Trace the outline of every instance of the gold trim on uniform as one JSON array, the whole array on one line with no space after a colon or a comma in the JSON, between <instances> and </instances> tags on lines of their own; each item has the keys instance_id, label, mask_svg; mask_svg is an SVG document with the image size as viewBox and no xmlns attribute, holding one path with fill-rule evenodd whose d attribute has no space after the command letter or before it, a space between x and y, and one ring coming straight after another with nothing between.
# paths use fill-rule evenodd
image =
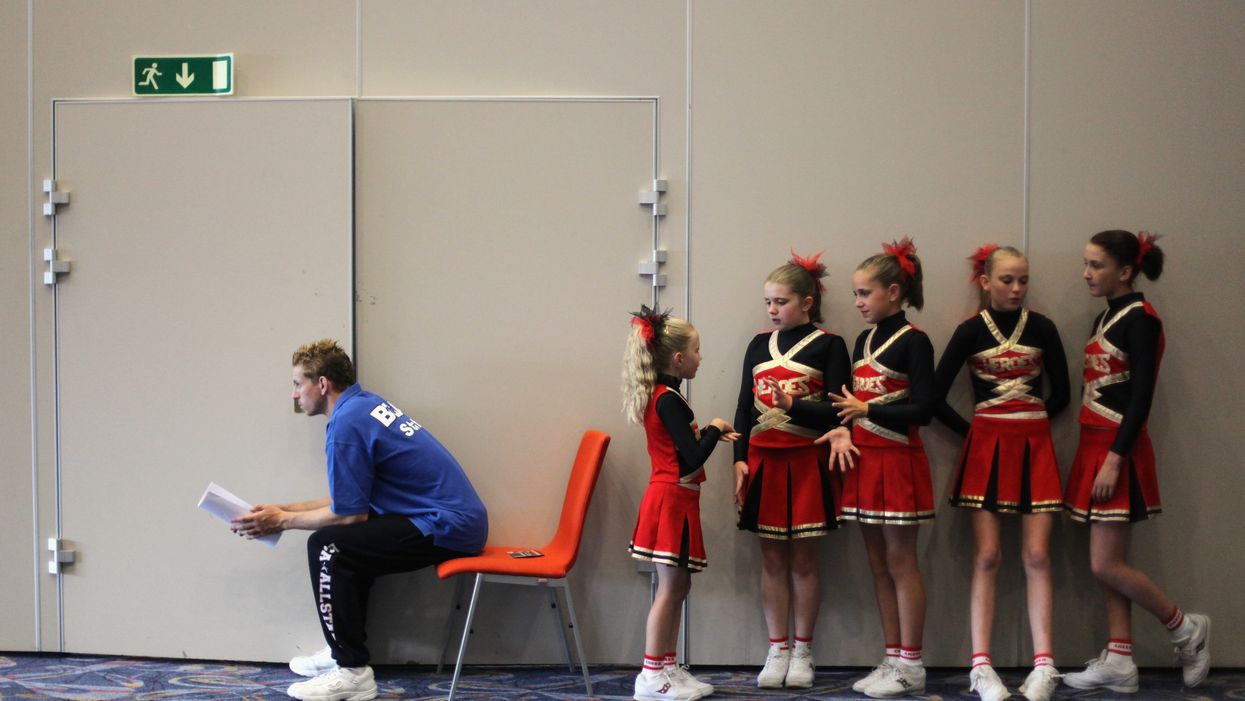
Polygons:
<instances>
[{"instance_id":1,"label":"gold trim on uniform","mask_svg":"<svg viewBox=\"0 0 1245 701\"><path fill-rule=\"evenodd\" d=\"M994 503L998 513L1030 515L1029 514L1058 512L1064 510L1063 501L1057 500L1030 501L1028 512L1020 508L1020 502L1014 501L1004 501L996 500ZM985 509L985 497L974 495L959 495L951 498L951 504L957 508Z\"/></svg>"},{"instance_id":2,"label":"gold trim on uniform","mask_svg":"<svg viewBox=\"0 0 1245 701\"><path fill-rule=\"evenodd\" d=\"M877 329L875 325L870 331L865 340L862 359L852 365L853 370L863 365L867 364L877 372L893 379L908 381L908 374L897 372L883 366L874 359L879 356L900 337L913 328L909 323L903 327L889 338L875 351L870 351L870 345Z\"/></svg>"},{"instance_id":3,"label":"gold trim on uniform","mask_svg":"<svg viewBox=\"0 0 1245 701\"><path fill-rule=\"evenodd\" d=\"M908 523L915 523L922 520L930 520L934 518L934 510L915 512L872 511L856 508L855 509L845 508L840 516L841 519L852 520L868 524L883 524L895 522Z\"/></svg>"},{"instance_id":4,"label":"gold trim on uniform","mask_svg":"<svg viewBox=\"0 0 1245 701\"><path fill-rule=\"evenodd\" d=\"M860 426L862 429L886 439L906 445L910 444L908 435L891 430L880 425L866 418L855 419L855 424Z\"/></svg>"},{"instance_id":5,"label":"gold trim on uniform","mask_svg":"<svg viewBox=\"0 0 1245 701\"><path fill-rule=\"evenodd\" d=\"M970 372L975 376L993 384L991 391L999 396L976 404L974 408L977 412L1012 401L1019 401L1043 407L1040 412L1030 412L1031 416L1022 416L1018 413L995 415L987 415L993 418L1046 418L1044 401L1032 394L1033 388L1026 383L1037 379L1041 373L1040 360L1043 354L1042 348L1022 345L1019 341L1026 327L1029 316L1029 310L1022 308L1020 317L1010 337L1004 337L987 310L979 312L988 330L999 345L973 354L969 359L987 362L995 356L1007 352L1018 352L1037 359L1038 363L1022 376L1004 380L995 375L979 370L977 365L970 364Z\"/></svg>"},{"instance_id":6,"label":"gold trim on uniform","mask_svg":"<svg viewBox=\"0 0 1245 701\"><path fill-rule=\"evenodd\" d=\"M1100 397L1102 388L1128 381L1131 373L1127 369L1123 372L1103 376L1084 384L1081 404L1092 412L1104 417L1116 424L1122 423L1123 415L1096 401ZM1099 319L1098 327L1086 346L1096 342L1107 354L1124 363L1128 362L1128 354L1109 342L1104 334L1135 308L1144 308L1144 302L1136 301L1124 307L1108 321L1105 314Z\"/></svg>"},{"instance_id":7,"label":"gold trim on uniform","mask_svg":"<svg viewBox=\"0 0 1245 701\"><path fill-rule=\"evenodd\" d=\"M643 549L632 544L628 546L628 551L633 559L644 561L648 561L675 566L681 566L679 554ZM687 569L704 570L707 566L707 560L700 560L695 558L687 557Z\"/></svg>"},{"instance_id":8,"label":"gold trim on uniform","mask_svg":"<svg viewBox=\"0 0 1245 701\"><path fill-rule=\"evenodd\" d=\"M1082 523L1105 522L1131 522L1131 513L1130 509L1094 510L1088 512L1065 504L1064 508L1072 519ZM1146 508L1147 519L1162 514L1162 507L1152 506Z\"/></svg>"}]
</instances>

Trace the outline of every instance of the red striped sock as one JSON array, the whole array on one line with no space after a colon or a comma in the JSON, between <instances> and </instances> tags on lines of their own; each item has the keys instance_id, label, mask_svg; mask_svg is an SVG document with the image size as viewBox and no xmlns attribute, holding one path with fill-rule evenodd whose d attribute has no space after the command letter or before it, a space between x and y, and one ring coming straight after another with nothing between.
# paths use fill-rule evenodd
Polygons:
<instances>
[{"instance_id":1,"label":"red striped sock","mask_svg":"<svg viewBox=\"0 0 1245 701\"><path fill-rule=\"evenodd\" d=\"M1174 606L1172 612L1167 618L1162 621L1163 624L1169 632L1173 632L1181 626L1184 622L1185 618L1183 613L1178 606Z\"/></svg>"},{"instance_id":2,"label":"red striped sock","mask_svg":"<svg viewBox=\"0 0 1245 701\"><path fill-rule=\"evenodd\" d=\"M677 651L673 651L665 653L663 662L665 667L671 667L677 664Z\"/></svg>"},{"instance_id":3,"label":"red striped sock","mask_svg":"<svg viewBox=\"0 0 1245 701\"><path fill-rule=\"evenodd\" d=\"M917 666L922 664L922 647L912 647L900 646L900 661L905 664Z\"/></svg>"},{"instance_id":4,"label":"red striped sock","mask_svg":"<svg viewBox=\"0 0 1245 701\"><path fill-rule=\"evenodd\" d=\"M899 644L886 643L884 647L885 653L885 657L889 659L896 660L901 656L901 648Z\"/></svg>"},{"instance_id":5,"label":"red striped sock","mask_svg":"<svg viewBox=\"0 0 1245 701\"><path fill-rule=\"evenodd\" d=\"M990 653L986 652L976 652L972 654L971 663L971 667L975 668L979 666L992 666L992 661Z\"/></svg>"},{"instance_id":6,"label":"red striped sock","mask_svg":"<svg viewBox=\"0 0 1245 701\"><path fill-rule=\"evenodd\" d=\"M1049 653L1044 652L1033 655L1034 668L1042 666L1053 666L1053 656Z\"/></svg>"},{"instance_id":7,"label":"red striped sock","mask_svg":"<svg viewBox=\"0 0 1245 701\"><path fill-rule=\"evenodd\" d=\"M1131 639L1115 639L1113 638L1108 640L1107 648L1108 654L1122 656L1131 658L1132 654L1132 646Z\"/></svg>"},{"instance_id":8,"label":"red striped sock","mask_svg":"<svg viewBox=\"0 0 1245 701\"><path fill-rule=\"evenodd\" d=\"M656 672L661 671L664 667L664 660L662 657L646 655L644 655L643 669L647 672Z\"/></svg>"},{"instance_id":9,"label":"red striped sock","mask_svg":"<svg viewBox=\"0 0 1245 701\"><path fill-rule=\"evenodd\" d=\"M777 647L780 650L786 650L790 648L788 639L784 637L785 638L770 638L769 641L771 648Z\"/></svg>"}]
</instances>

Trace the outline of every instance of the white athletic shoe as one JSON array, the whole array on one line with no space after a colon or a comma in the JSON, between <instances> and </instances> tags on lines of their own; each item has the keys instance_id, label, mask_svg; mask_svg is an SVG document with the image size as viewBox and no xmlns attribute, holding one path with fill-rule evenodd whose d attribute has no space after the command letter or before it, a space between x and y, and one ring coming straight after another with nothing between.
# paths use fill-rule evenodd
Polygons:
<instances>
[{"instance_id":1,"label":"white athletic shoe","mask_svg":"<svg viewBox=\"0 0 1245 701\"><path fill-rule=\"evenodd\" d=\"M1082 672L1071 673L1063 675L1063 682L1069 686L1079 689L1090 689L1103 688L1122 693L1134 693L1139 689L1137 668L1131 658L1118 655L1110 655L1107 650L1103 650L1098 658L1088 661L1086 669Z\"/></svg>"},{"instance_id":2,"label":"white athletic shoe","mask_svg":"<svg viewBox=\"0 0 1245 701\"><path fill-rule=\"evenodd\" d=\"M306 677L314 677L334 669L337 665L330 647L327 646L311 655L294 657L290 660L289 667L295 674Z\"/></svg>"},{"instance_id":3,"label":"white athletic shoe","mask_svg":"<svg viewBox=\"0 0 1245 701\"><path fill-rule=\"evenodd\" d=\"M686 666L676 665L666 667L665 670L672 679L683 686L689 688L693 691L693 699L699 699L711 695L715 690L713 685L702 681L695 677Z\"/></svg>"},{"instance_id":4,"label":"white athletic shoe","mask_svg":"<svg viewBox=\"0 0 1245 701\"><path fill-rule=\"evenodd\" d=\"M1055 667L1050 665L1041 665L1036 667L1030 672L1025 681L1019 688L1020 693L1029 701L1048 701L1057 687L1060 675Z\"/></svg>"},{"instance_id":5,"label":"white athletic shoe","mask_svg":"<svg viewBox=\"0 0 1245 701\"><path fill-rule=\"evenodd\" d=\"M893 662L891 657L888 656L883 659L882 663L873 669L869 674L852 684L852 690L858 693L864 693L865 689L880 681L883 678L890 667L897 663Z\"/></svg>"},{"instance_id":6,"label":"white athletic shoe","mask_svg":"<svg viewBox=\"0 0 1245 701\"><path fill-rule=\"evenodd\" d=\"M923 693L925 690L926 672L923 665L913 665L902 663L894 663L879 681L865 688L863 694L873 698L890 698Z\"/></svg>"},{"instance_id":7,"label":"white athletic shoe","mask_svg":"<svg viewBox=\"0 0 1245 701\"><path fill-rule=\"evenodd\" d=\"M970 673L970 691L977 693L982 701L1002 701L1010 697L1010 693L997 674L990 665L979 665L973 667Z\"/></svg>"},{"instance_id":8,"label":"white athletic shoe","mask_svg":"<svg viewBox=\"0 0 1245 701\"><path fill-rule=\"evenodd\" d=\"M759 688L782 688L787 675L791 657L791 649L781 649L771 645L764 666L757 678L757 684Z\"/></svg>"},{"instance_id":9,"label":"white athletic shoe","mask_svg":"<svg viewBox=\"0 0 1245 701\"><path fill-rule=\"evenodd\" d=\"M1210 637L1211 623L1209 617L1201 614L1186 614L1186 618L1195 628L1188 638L1174 642L1174 649L1177 661L1183 668L1183 682L1186 687L1196 687L1206 679L1210 668Z\"/></svg>"},{"instance_id":10,"label":"white athletic shoe","mask_svg":"<svg viewBox=\"0 0 1245 701\"><path fill-rule=\"evenodd\" d=\"M790 688L809 688L813 685L815 677L815 670L812 651L810 646L797 646L791 654L785 678L785 687Z\"/></svg>"},{"instance_id":11,"label":"white athletic shoe","mask_svg":"<svg viewBox=\"0 0 1245 701\"><path fill-rule=\"evenodd\" d=\"M372 669L368 666L357 668L336 667L307 681L291 684L286 693L293 698L308 701L369 701L377 696L377 690Z\"/></svg>"},{"instance_id":12,"label":"white athletic shoe","mask_svg":"<svg viewBox=\"0 0 1245 701\"><path fill-rule=\"evenodd\" d=\"M688 686L682 684L663 669L663 670L650 674L642 671L636 678L633 698L637 701L691 701L695 698L693 690Z\"/></svg>"}]
</instances>

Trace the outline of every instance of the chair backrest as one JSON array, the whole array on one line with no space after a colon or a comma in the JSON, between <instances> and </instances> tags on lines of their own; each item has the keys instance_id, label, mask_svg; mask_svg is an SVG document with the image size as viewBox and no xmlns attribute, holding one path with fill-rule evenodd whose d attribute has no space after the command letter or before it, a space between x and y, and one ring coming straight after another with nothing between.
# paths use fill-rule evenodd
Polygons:
<instances>
[{"instance_id":1,"label":"chair backrest","mask_svg":"<svg viewBox=\"0 0 1245 701\"><path fill-rule=\"evenodd\" d=\"M566 567L570 568L576 561L587 513L611 437L604 433L590 429L584 433L571 471L557 532L547 549L569 558Z\"/></svg>"}]
</instances>

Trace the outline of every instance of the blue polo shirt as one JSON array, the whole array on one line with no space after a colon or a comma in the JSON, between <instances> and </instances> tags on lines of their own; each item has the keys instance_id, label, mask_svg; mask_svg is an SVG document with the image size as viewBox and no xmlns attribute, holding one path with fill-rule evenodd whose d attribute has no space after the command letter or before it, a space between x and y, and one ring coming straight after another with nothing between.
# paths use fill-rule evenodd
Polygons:
<instances>
[{"instance_id":1,"label":"blue polo shirt","mask_svg":"<svg viewBox=\"0 0 1245 701\"><path fill-rule=\"evenodd\" d=\"M476 553L482 549L487 539L488 530L486 509L457 461L426 429L379 396L354 384L339 396L326 428L327 471L332 511L340 516L369 513L406 515L424 534L432 536L436 546L463 552Z\"/></svg>"}]
</instances>

